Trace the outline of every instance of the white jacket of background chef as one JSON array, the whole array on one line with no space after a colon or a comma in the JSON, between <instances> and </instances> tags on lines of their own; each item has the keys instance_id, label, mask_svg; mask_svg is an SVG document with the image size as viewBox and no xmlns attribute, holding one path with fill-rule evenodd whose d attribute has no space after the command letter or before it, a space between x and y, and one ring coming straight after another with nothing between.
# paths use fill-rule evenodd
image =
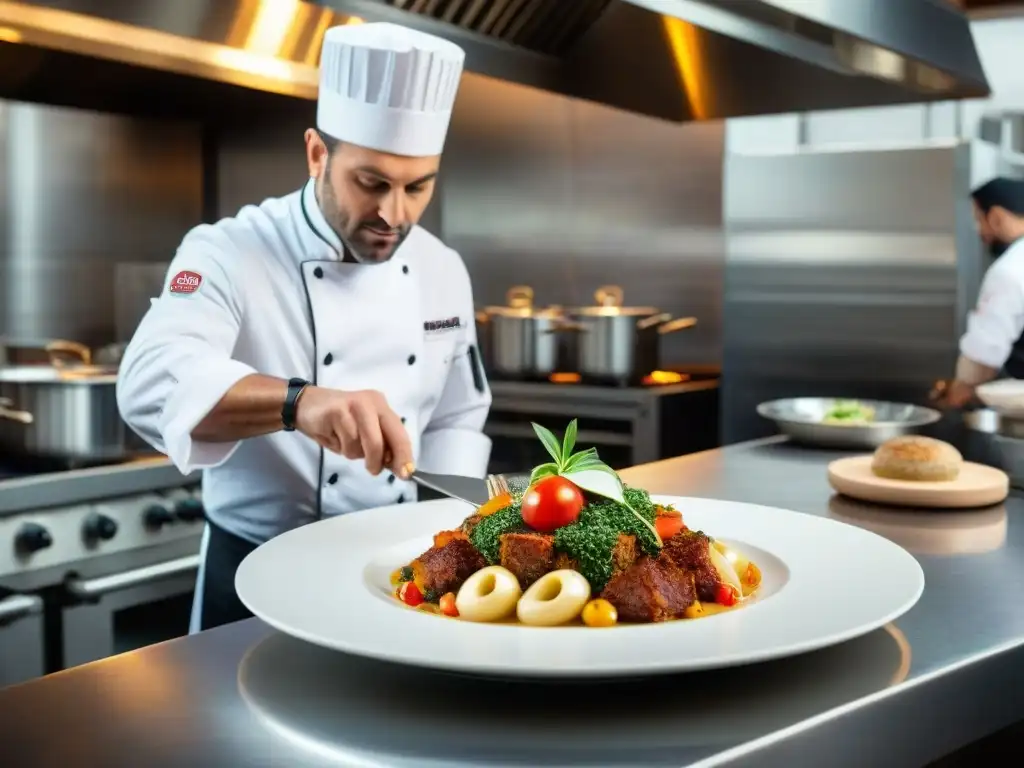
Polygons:
<instances>
[{"instance_id":1,"label":"white jacket of background chef","mask_svg":"<svg viewBox=\"0 0 1024 768\"><path fill-rule=\"evenodd\" d=\"M431 472L484 477L490 453L490 440L481 433L492 397L477 361L474 373L475 323L470 281L460 256L422 228L415 227L390 261L370 266L343 262L340 240L322 216L310 181L300 192L242 209L237 217L198 227L186 236L171 265L162 295L154 300L123 356L118 383L118 402L125 421L155 448L167 454L182 472L203 469L203 500L210 521L256 544L320 517L415 500L417 487L387 472L371 477L363 464L324 450L300 432L279 432L234 443L210 443L191 439L191 432L230 388L246 375L257 373L282 378L300 377L337 390L379 390L406 425L418 468Z\"/></svg>"},{"instance_id":2,"label":"white jacket of background chef","mask_svg":"<svg viewBox=\"0 0 1024 768\"><path fill-rule=\"evenodd\" d=\"M958 363L957 378L972 383L984 381L990 376L979 375L972 369L978 364L998 371L1009 363L1011 357L1019 356L1024 346L1024 240L1017 240L988 269L983 279L976 308L968 315L966 332L960 340L961 359Z\"/></svg>"}]
</instances>

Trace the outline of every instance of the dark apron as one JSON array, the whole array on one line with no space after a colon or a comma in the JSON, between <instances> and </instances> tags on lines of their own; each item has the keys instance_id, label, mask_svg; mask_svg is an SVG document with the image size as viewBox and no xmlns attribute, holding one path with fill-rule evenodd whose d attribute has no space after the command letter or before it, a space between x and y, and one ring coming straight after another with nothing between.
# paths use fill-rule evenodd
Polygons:
<instances>
[{"instance_id":1,"label":"dark apron","mask_svg":"<svg viewBox=\"0 0 1024 768\"><path fill-rule=\"evenodd\" d=\"M1017 379L1024 379L1024 333L1013 345L1010 354L1003 367L1002 374L1009 377Z\"/></svg>"},{"instance_id":2,"label":"dark apron","mask_svg":"<svg viewBox=\"0 0 1024 768\"><path fill-rule=\"evenodd\" d=\"M209 522L210 530L205 562L205 571L202 587L200 629L206 630L252 617L252 613L240 601L235 591L235 574L243 559L258 546L228 532Z\"/></svg>"}]
</instances>

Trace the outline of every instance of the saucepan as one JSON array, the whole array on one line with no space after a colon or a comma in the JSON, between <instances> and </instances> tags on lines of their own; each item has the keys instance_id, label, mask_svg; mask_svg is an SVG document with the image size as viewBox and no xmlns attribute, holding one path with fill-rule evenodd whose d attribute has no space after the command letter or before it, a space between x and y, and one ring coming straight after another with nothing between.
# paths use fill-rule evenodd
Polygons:
<instances>
[{"instance_id":1,"label":"saucepan","mask_svg":"<svg viewBox=\"0 0 1024 768\"><path fill-rule=\"evenodd\" d=\"M510 288L506 295L507 306L489 306L476 315L478 340L483 353L485 366L488 370L504 378L545 379L560 369L563 355L561 341L556 332L564 321L563 313L558 306L539 308L533 305L534 292L530 286L521 285Z\"/></svg>"},{"instance_id":2,"label":"saucepan","mask_svg":"<svg viewBox=\"0 0 1024 768\"><path fill-rule=\"evenodd\" d=\"M59 339L44 346L51 362L43 364L0 367L0 451L18 455L81 462L117 461L130 453L132 441L129 430L120 417L116 401L117 366L93 365L91 350L80 344Z\"/></svg>"},{"instance_id":3,"label":"saucepan","mask_svg":"<svg viewBox=\"0 0 1024 768\"><path fill-rule=\"evenodd\" d=\"M674 318L670 314L653 307L623 305L624 293L621 287L607 284L595 291L595 305L571 309L567 312L568 322L561 324L557 331L577 331L570 355L574 359L569 368L587 379L605 380L623 383L638 382L653 371L660 369L660 337L690 328L698 323L695 317Z\"/></svg>"}]
</instances>

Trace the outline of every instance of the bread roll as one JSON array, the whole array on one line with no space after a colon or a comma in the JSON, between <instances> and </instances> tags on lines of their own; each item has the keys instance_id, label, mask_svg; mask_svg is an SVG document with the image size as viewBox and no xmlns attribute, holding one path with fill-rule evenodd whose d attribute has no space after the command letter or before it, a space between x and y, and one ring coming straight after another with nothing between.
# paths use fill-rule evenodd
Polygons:
<instances>
[{"instance_id":1,"label":"bread roll","mask_svg":"<svg viewBox=\"0 0 1024 768\"><path fill-rule=\"evenodd\" d=\"M958 450L946 442L928 437L913 435L905 435L888 440L875 451L871 469L875 475L889 479L912 481L950 481L956 479L959 473L964 460Z\"/></svg>"}]
</instances>

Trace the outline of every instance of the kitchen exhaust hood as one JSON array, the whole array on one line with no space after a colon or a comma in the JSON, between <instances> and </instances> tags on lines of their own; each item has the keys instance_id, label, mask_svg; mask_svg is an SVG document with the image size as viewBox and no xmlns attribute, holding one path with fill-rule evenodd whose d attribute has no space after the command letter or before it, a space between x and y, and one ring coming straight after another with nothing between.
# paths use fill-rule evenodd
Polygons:
<instances>
[{"instance_id":1,"label":"kitchen exhaust hood","mask_svg":"<svg viewBox=\"0 0 1024 768\"><path fill-rule=\"evenodd\" d=\"M263 111L277 104L316 99L318 51L324 30L336 24L392 21L444 36L466 49L468 71L674 121L684 121L822 109L982 97L990 93L965 15L948 0L321 0L34 0L27 2L0 1L0 97L133 113L200 116L206 119Z\"/></svg>"}]
</instances>

